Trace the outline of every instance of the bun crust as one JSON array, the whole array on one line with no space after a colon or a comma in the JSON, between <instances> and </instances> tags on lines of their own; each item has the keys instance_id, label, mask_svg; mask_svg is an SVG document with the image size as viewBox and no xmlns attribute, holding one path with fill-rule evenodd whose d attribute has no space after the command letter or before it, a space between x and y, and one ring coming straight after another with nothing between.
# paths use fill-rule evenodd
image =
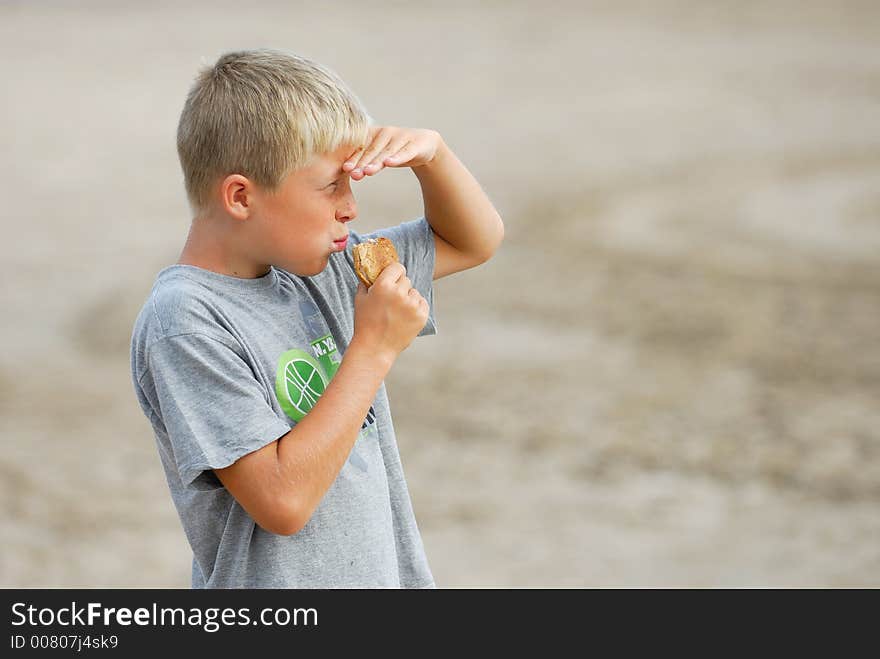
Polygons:
<instances>
[{"instance_id":1,"label":"bun crust","mask_svg":"<svg viewBox=\"0 0 880 659\"><path fill-rule=\"evenodd\" d=\"M388 239L384 237L369 240L354 246L352 252L354 269L358 277L368 288L373 284L383 269L392 263L399 260L394 244Z\"/></svg>"}]
</instances>

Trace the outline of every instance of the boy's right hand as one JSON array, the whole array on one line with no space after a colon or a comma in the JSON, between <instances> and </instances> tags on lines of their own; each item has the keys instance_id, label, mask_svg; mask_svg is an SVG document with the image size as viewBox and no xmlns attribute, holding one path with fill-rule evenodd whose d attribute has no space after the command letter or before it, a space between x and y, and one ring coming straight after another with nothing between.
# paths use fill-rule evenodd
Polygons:
<instances>
[{"instance_id":1,"label":"boy's right hand","mask_svg":"<svg viewBox=\"0 0 880 659\"><path fill-rule=\"evenodd\" d=\"M360 281L355 299L355 324L352 342L361 344L372 352L392 361L405 349L425 326L429 312L428 303L412 285L402 264L395 262L386 267L368 290Z\"/></svg>"}]
</instances>

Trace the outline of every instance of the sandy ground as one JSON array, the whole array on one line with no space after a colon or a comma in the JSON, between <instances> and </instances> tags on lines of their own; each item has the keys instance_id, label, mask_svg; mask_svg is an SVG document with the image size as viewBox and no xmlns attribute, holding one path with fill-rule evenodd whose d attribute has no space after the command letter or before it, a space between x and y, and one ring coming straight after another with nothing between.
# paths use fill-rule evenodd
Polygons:
<instances>
[{"instance_id":1,"label":"sandy ground","mask_svg":"<svg viewBox=\"0 0 880 659\"><path fill-rule=\"evenodd\" d=\"M173 141L177 118L195 69L227 49L266 46L302 52L335 68L361 96L378 122L437 128L483 184L506 219L507 242L485 267L437 283L438 336L418 341L401 357L388 381L401 449L428 554L440 586L880 586L880 28L878 4L835 2L687 2L623 3L439 3L433 7L399 3L208 5L192 3L15 3L0 4L3 211L2 352L0 359L0 499L3 511L0 586L188 586L190 553L166 488L148 423L137 406L128 374L128 342L133 321L158 269L176 260L189 222ZM393 171L356 185L363 231L420 214L418 183L409 171Z\"/></svg>"}]
</instances>

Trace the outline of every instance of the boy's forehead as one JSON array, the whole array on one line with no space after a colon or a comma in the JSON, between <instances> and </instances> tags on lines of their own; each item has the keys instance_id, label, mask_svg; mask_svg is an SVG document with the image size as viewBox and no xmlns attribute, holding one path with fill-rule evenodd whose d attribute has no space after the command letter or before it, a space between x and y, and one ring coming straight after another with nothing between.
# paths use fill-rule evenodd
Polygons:
<instances>
[{"instance_id":1,"label":"boy's forehead","mask_svg":"<svg viewBox=\"0 0 880 659\"><path fill-rule=\"evenodd\" d=\"M356 151L356 147L348 146L343 146L333 152L318 155L307 169L319 177L334 176L343 173L342 166L345 161L350 155Z\"/></svg>"}]
</instances>

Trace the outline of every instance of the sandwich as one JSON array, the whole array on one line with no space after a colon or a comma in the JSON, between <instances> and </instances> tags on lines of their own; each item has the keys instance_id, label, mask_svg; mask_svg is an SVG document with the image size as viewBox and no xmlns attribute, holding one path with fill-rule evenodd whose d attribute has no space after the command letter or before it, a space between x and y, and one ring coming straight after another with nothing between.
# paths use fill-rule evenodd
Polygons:
<instances>
[{"instance_id":1,"label":"sandwich","mask_svg":"<svg viewBox=\"0 0 880 659\"><path fill-rule=\"evenodd\" d=\"M352 250L354 270L361 281L369 288L375 281L383 269L392 263L399 260L394 244L388 239L384 237L363 242L354 246Z\"/></svg>"}]
</instances>

